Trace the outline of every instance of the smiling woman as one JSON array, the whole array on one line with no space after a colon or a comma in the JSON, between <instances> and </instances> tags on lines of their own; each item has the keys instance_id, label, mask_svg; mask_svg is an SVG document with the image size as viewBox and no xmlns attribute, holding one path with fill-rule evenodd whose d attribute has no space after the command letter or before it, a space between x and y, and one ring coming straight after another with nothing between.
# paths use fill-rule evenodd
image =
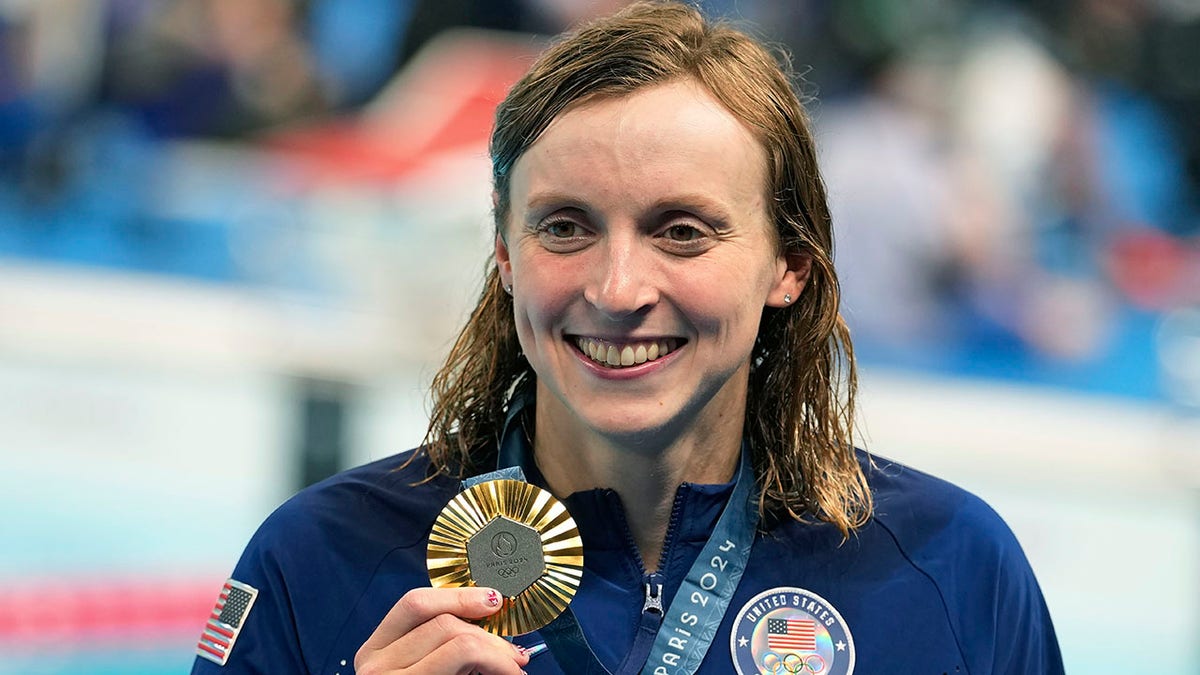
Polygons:
<instances>
[{"instance_id":1,"label":"smiling woman","mask_svg":"<svg viewBox=\"0 0 1200 675\"><path fill-rule=\"evenodd\" d=\"M654 323L629 333L650 309L621 306L664 291L672 294L654 313L656 321L673 306L709 305L714 339L692 346L698 361L735 347L733 327L754 331L753 369L748 345L705 366L708 371L731 359L744 368L729 386L745 388L732 407L723 407L709 378L709 391L696 390L688 412L696 418L701 400L720 410L725 443L741 438L743 416L760 476L761 511L794 518L818 514L846 534L869 517L872 497L850 447L856 379L848 332L839 315L828 209L807 117L777 59L745 34L704 20L686 5L654 5L590 27L547 51L498 108L492 147L498 266L487 280L479 306L434 384L434 407L427 448L436 463L480 469L494 460L479 456L480 443L502 422L513 382L541 380L533 362L481 348L501 335L511 340L523 329L503 290L511 284L518 305L524 293L537 292L505 272L534 232L547 253L574 253L558 264L573 268L604 264L583 298L599 313L633 312L622 327L605 326L612 335L578 335L583 339L609 339L603 362L622 358L622 340L647 334ZM727 315L711 304L726 291L732 297L751 288L729 283L731 274L751 284L748 274L775 278L778 292L738 298ZM622 221L665 254L652 261L636 249L623 250ZM687 335L649 335L686 344ZM521 342L527 355L542 347L542 343ZM735 453L726 452L725 469L731 472ZM690 430L695 438L709 435L701 425ZM642 553L657 556L657 541ZM600 235L604 240L599 248L587 243ZM554 284L570 283L559 273ZM620 464L630 474L641 469Z\"/></svg>"},{"instance_id":2,"label":"smiling woman","mask_svg":"<svg viewBox=\"0 0 1200 675\"><path fill-rule=\"evenodd\" d=\"M273 514L253 540L229 583L246 597L211 623L195 673L216 661L237 672L346 672L371 673L823 673L1061 674L1062 666L1049 615L1023 553L1003 521L974 495L905 466L872 460L851 441L856 372L848 333L840 317L829 214L807 118L780 64L756 41L680 3L637 4L568 36L541 56L499 107L492 141L495 217L494 260L477 306L433 384L434 406L425 445L414 451L347 472L299 494Z\"/></svg>"},{"instance_id":3,"label":"smiling woman","mask_svg":"<svg viewBox=\"0 0 1200 675\"><path fill-rule=\"evenodd\" d=\"M569 492L616 485L628 509L668 511L674 487L682 482L717 483L727 480L737 465L752 355L764 307L782 307L784 295L800 296L810 267L808 254L784 255L767 211L764 152L747 129L691 78L641 88L626 96L599 98L569 109L554 120L512 167L508 217L497 226L496 258L500 280L511 287L516 333L535 378L535 454L548 482ZM646 564L654 568L666 524L634 521L630 522Z\"/></svg>"}]
</instances>

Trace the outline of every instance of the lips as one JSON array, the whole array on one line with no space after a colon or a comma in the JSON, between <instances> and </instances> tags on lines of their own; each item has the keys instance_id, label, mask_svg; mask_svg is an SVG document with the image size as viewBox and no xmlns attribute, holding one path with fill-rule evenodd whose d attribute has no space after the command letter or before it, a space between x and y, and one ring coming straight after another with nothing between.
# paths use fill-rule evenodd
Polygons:
<instances>
[{"instance_id":1,"label":"lips","mask_svg":"<svg viewBox=\"0 0 1200 675\"><path fill-rule=\"evenodd\" d=\"M610 340L580 336L571 338L580 351L592 361L605 367L617 369L638 365L661 358L678 348L685 341L675 338L666 338L655 340L647 340L620 342Z\"/></svg>"}]
</instances>

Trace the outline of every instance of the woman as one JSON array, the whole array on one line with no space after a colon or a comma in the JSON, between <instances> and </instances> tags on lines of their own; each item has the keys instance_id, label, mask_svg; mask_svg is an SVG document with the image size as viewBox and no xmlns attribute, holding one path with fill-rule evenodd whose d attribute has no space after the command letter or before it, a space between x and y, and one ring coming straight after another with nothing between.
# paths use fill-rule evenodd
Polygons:
<instances>
[{"instance_id":1,"label":"woman","mask_svg":"<svg viewBox=\"0 0 1200 675\"><path fill-rule=\"evenodd\" d=\"M298 494L269 518L247 549L227 589L218 644L202 640L195 673L217 672L214 660L237 672L390 673L865 673L1058 673L1063 669L1052 627L1031 569L1007 527L984 503L959 489L903 466L871 464L851 443L855 373L848 333L840 318L828 211L806 116L780 66L761 46L740 32L706 23L691 7L671 3L636 5L569 36L544 54L499 107L493 140L495 259L478 305L434 383L434 408L426 446L412 453L352 470ZM540 631L505 641L471 622L502 611L503 599L493 588L427 588L426 550L431 524L465 478L499 466L518 463L529 479L564 500L583 537L585 571L569 612Z\"/></svg>"}]
</instances>

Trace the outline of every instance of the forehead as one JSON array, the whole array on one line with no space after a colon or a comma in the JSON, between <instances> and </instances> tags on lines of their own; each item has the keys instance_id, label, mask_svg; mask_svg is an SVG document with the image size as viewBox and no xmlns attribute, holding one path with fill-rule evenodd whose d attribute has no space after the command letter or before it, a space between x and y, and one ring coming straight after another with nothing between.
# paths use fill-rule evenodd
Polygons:
<instances>
[{"instance_id":1,"label":"forehead","mask_svg":"<svg viewBox=\"0 0 1200 675\"><path fill-rule=\"evenodd\" d=\"M614 124L630 134L639 132L660 135L673 131L680 133L697 132L711 134L731 134L737 136L739 141L757 143L752 134L706 87L695 79L685 78L654 84L645 85L625 93L587 97L569 106L549 124L543 138L554 130L559 135L569 134L571 130L583 130L590 126Z\"/></svg>"},{"instance_id":2,"label":"forehead","mask_svg":"<svg viewBox=\"0 0 1200 675\"><path fill-rule=\"evenodd\" d=\"M560 114L514 164L511 187L515 206L526 196L543 190L570 191L620 197L636 201L669 198L673 192L692 191L743 209L753 202L760 206L766 191L766 159L762 145L746 126L711 95L705 87L690 79L643 87L628 94L593 99L577 105Z\"/></svg>"}]
</instances>

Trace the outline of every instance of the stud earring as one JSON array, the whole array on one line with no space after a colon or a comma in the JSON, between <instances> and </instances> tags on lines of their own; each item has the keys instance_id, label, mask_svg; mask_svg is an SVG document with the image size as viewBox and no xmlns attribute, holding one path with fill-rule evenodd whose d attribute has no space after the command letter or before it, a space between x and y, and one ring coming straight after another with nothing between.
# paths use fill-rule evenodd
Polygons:
<instances>
[{"instance_id":1,"label":"stud earring","mask_svg":"<svg viewBox=\"0 0 1200 675\"><path fill-rule=\"evenodd\" d=\"M792 298L790 294L785 294L783 301L785 304L789 304L792 300Z\"/></svg>"},{"instance_id":2,"label":"stud earring","mask_svg":"<svg viewBox=\"0 0 1200 675\"><path fill-rule=\"evenodd\" d=\"M510 295L512 294L513 286L510 284L503 287L505 292Z\"/></svg>"}]
</instances>

